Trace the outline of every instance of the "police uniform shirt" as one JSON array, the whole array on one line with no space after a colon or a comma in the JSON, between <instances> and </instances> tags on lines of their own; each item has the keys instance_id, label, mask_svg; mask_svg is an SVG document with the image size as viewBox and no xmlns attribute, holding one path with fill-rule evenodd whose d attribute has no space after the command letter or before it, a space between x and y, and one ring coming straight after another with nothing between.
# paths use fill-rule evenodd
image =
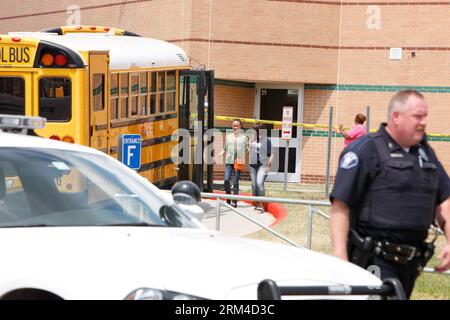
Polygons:
<instances>
[{"instance_id":1,"label":"police uniform shirt","mask_svg":"<svg viewBox=\"0 0 450 320\"><path fill-rule=\"evenodd\" d=\"M339 168L336 176L333 190L330 196L330 202L334 199L338 199L345 203L350 210L351 217L354 219L355 211L362 203L371 183L379 172L380 168L380 159L374 141L373 135L367 135L357 140L351 144L342 152L339 162ZM431 148L426 142L426 135L420 144L410 147L409 153L419 156L420 151L422 158L436 165L439 179L436 204L440 204L450 196L450 180L444 169ZM391 229L390 230L370 227L365 227L358 224L357 229L361 234L371 236L376 239L387 239L387 240L413 244L423 242L427 236L427 231L420 231L403 229L399 230ZM403 157L407 152L392 139L385 128L386 124L384 122L380 127L378 132L388 146L391 157ZM385 210L390 210L387 206Z\"/></svg>"}]
</instances>

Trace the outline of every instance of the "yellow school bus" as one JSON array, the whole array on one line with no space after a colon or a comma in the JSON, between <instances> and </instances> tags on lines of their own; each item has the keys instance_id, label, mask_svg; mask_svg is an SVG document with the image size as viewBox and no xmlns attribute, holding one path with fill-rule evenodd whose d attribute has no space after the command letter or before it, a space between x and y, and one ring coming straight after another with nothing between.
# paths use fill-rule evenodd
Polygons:
<instances>
[{"instance_id":1,"label":"yellow school bus","mask_svg":"<svg viewBox=\"0 0 450 320\"><path fill-rule=\"evenodd\" d=\"M171 150L178 142L172 138L173 131L178 128L178 113L180 82L180 71L190 69L189 60L185 52L177 46L163 41L138 36L125 30L106 27L79 26L75 27L59 27L35 33L12 33L0 36L0 113L46 117L47 121L46 127L35 132L41 136L90 146L118 158L118 136L124 134L140 134L142 138L141 163L140 173L159 187L171 185L177 180L177 165L171 161Z\"/></svg>"}]
</instances>

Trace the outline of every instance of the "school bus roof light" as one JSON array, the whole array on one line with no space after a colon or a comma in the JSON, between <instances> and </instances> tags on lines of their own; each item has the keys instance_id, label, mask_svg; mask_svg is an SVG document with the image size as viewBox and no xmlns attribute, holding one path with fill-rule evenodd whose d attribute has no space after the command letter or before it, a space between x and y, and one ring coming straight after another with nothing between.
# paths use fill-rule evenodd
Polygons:
<instances>
[{"instance_id":1,"label":"school bus roof light","mask_svg":"<svg viewBox=\"0 0 450 320\"><path fill-rule=\"evenodd\" d=\"M41 56L41 64L46 67L49 67L53 65L54 61L54 56L50 53L46 53Z\"/></svg>"}]
</instances>

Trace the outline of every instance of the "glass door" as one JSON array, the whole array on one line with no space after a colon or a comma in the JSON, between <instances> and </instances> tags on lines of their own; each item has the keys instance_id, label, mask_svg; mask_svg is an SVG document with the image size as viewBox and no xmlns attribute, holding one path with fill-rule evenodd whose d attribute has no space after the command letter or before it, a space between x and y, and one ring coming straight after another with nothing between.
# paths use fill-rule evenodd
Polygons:
<instances>
[{"instance_id":1,"label":"glass door","mask_svg":"<svg viewBox=\"0 0 450 320\"><path fill-rule=\"evenodd\" d=\"M288 143L281 139L281 125L268 125L270 138L271 139L274 156L272 170L268 176L266 181L284 181L284 171L286 152L286 148L288 145L288 172L287 176L288 182L300 182L300 158L301 143L299 138L301 137L300 128L293 125L292 138ZM276 88L262 85L257 91L259 103L260 119L276 121L282 121L283 106L290 106L294 107L294 122L300 122L301 116L301 104L302 95L301 88L292 89Z\"/></svg>"}]
</instances>

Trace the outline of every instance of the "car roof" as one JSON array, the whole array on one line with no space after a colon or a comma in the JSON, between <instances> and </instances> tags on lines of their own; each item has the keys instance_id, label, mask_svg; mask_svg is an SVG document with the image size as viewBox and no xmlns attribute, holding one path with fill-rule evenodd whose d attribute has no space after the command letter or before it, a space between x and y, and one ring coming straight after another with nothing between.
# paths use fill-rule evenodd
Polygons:
<instances>
[{"instance_id":1,"label":"car roof","mask_svg":"<svg viewBox=\"0 0 450 320\"><path fill-rule=\"evenodd\" d=\"M71 151L91 153L94 154L104 154L98 150L80 145L58 141L41 137L31 136L20 134L8 133L0 131L0 148L4 147L27 148L33 148L54 149Z\"/></svg>"}]
</instances>

